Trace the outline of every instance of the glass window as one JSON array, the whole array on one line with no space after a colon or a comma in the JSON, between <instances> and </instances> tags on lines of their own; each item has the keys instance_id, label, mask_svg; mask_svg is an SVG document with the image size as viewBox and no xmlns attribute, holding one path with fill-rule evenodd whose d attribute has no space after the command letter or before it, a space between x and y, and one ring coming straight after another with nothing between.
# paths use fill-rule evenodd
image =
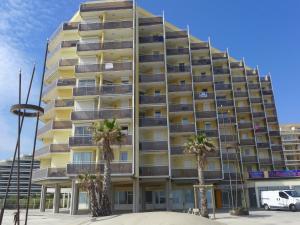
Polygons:
<instances>
[{"instance_id":1,"label":"glass window","mask_svg":"<svg viewBox=\"0 0 300 225\"><path fill-rule=\"evenodd\" d=\"M133 192L129 191L119 191L115 192L115 203L118 204L132 204L133 202Z\"/></svg>"},{"instance_id":2,"label":"glass window","mask_svg":"<svg viewBox=\"0 0 300 225\"><path fill-rule=\"evenodd\" d=\"M160 92L161 94L160 90L155 90L155 96L160 96Z\"/></svg>"},{"instance_id":3,"label":"glass window","mask_svg":"<svg viewBox=\"0 0 300 225\"><path fill-rule=\"evenodd\" d=\"M155 111L155 118L160 118L161 116L161 112L159 111Z\"/></svg>"},{"instance_id":4,"label":"glass window","mask_svg":"<svg viewBox=\"0 0 300 225\"><path fill-rule=\"evenodd\" d=\"M91 136L91 131L89 126L79 126L75 127L75 136Z\"/></svg>"},{"instance_id":5,"label":"glass window","mask_svg":"<svg viewBox=\"0 0 300 225\"><path fill-rule=\"evenodd\" d=\"M279 192L279 196L282 198L288 199L288 195L287 194L283 192Z\"/></svg>"},{"instance_id":6,"label":"glass window","mask_svg":"<svg viewBox=\"0 0 300 225\"><path fill-rule=\"evenodd\" d=\"M180 83L180 85L185 85L186 81L185 83L185 80L181 80Z\"/></svg>"},{"instance_id":7,"label":"glass window","mask_svg":"<svg viewBox=\"0 0 300 225\"><path fill-rule=\"evenodd\" d=\"M78 80L78 87L94 87L95 85L95 80L91 79L81 79L83 80Z\"/></svg>"},{"instance_id":8,"label":"glass window","mask_svg":"<svg viewBox=\"0 0 300 225\"><path fill-rule=\"evenodd\" d=\"M120 161L128 161L128 152L122 151L120 153Z\"/></svg>"},{"instance_id":9,"label":"glass window","mask_svg":"<svg viewBox=\"0 0 300 225\"><path fill-rule=\"evenodd\" d=\"M146 204L152 204L152 191L146 191L145 196L145 200Z\"/></svg>"},{"instance_id":10,"label":"glass window","mask_svg":"<svg viewBox=\"0 0 300 225\"><path fill-rule=\"evenodd\" d=\"M211 123L209 122L205 122L205 130L211 130Z\"/></svg>"},{"instance_id":11,"label":"glass window","mask_svg":"<svg viewBox=\"0 0 300 225\"><path fill-rule=\"evenodd\" d=\"M92 152L74 152L73 155L73 163L89 163L93 161L92 158L93 160L92 156L93 156Z\"/></svg>"},{"instance_id":12,"label":"glass window","mask_svg":"<svg viewBox=\"0 0 300 225\"><path fill-rule=\"evenodd\" d=\"M182 118L182 123L183 125L188 124L189 124L188 118Z\"/></svg>"}]
</instances>

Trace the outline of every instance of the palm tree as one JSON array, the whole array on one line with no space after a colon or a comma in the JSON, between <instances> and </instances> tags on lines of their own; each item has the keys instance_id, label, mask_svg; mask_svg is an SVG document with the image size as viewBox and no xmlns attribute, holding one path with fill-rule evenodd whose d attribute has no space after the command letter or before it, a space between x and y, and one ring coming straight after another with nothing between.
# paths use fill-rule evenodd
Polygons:
<instances>
[{"instance_id":1,"label":"palm tree","mask_svg":"<svg viewBox=\"0 0 300 225\"><path fill-rule=\"evenodd\" d=\"M97 194L101 193L99 186L100 181L98 176L87 174L82 174L80 175L79 176L80 186L85 190L88 192L89 199L91 212L93 217L98 217L100 214L100 208L98 203L99 203L97 196Z\"/></svg>"},{"instance_id":2,"label":"palm tree","mask_svg":"<svg viewBox=\"0 0 300 225\"><path fill-rule=\"evenodd\" d=\"M123 134L121 133L121 129L115 119L110 120L105 120L101 122L94 123L92 127L92 133L93 141L98 145L99 149L102 149L103 156L104 162L104 169L103 178L102 193L100 205L101 207L101 216L107 216L112 214L110 197L112 196L110 192L111 188L111 161L114 160L114 155L113 150L111 147L112 144L117 144L121 145Z\"/></svg>"},{"instance_id":3,"label":"palm tree","mask_svg":"<svg viewBox=\"0 0 300 225\"><path fill-rule=\"evenodd\" d=\"M204 134L199 134L193 136L189 138L187 143L185 145L184 153L193 154L196 156L198 172L198 178L200 186L205 184L204 175L204 169L207 162L207 157L208 153L213 152L215 151L215 147L214 144L209 141ZM207 205L206 190L204 187L200 187L201 201L201 208L200 212L203 217L208 217L208 210Z\"/></svg>"}]
</instances>

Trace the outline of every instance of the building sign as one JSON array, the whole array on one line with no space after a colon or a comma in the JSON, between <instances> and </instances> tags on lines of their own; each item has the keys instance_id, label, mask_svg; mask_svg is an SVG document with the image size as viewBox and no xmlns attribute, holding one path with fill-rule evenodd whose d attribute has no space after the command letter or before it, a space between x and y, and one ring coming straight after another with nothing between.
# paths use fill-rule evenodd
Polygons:
<instances>
[{"instance_id":1,"label":"building sign","mask_svg":"<svg viewBox=\"0 0 300 225\"><path fill-rule=\"evenodd\" d=\"M282 170L278 171L269 171L268 174L270 178L278 178L295 177L300 177L300 170Z\"/></svg>"},{"instance_id":2,"label":"building sign","mask_svg":"<svg viewBox=\"0 0 300 225\"><path fill-rule=\"evenodd\" d=\"M251 171L253 172L249 172L249 178L251 179L255 179L264 178L264 172L262 171Z\"/></svg>"}]
</instances>

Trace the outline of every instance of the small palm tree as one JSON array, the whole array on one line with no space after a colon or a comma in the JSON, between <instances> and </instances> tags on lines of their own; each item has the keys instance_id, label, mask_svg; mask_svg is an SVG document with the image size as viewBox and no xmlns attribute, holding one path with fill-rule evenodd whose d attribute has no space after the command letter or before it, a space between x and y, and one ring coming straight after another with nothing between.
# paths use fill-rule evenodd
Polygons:
<instances>
[{"instance_id":1,"label":"small palm tree","mask_svg":"<svg viewBox=\"0 0 300 225\"><path fill-rule=\"evenodd\" d=\"M111 207L110 195L111 185L111 161L114 160L114 155L113 150L111 147L112 144L117 144L121 145L123 134L121 133L121 129L115 119L110 120L105 120L101 122L94 123L92 127L92 133L93 141L98 145L99 149L102 149L104 162L104 169L103 178L102 193L100 205L101 207L101 216L107 216L112 214Z\"/></svg>"},{"instance_id":2,"label":"small palm tree","mask_svg":"<svg viewBox=\"0 0 300 225\"><path fill-rule=\"evenodd\" d=\"M99 203L97 196L100 192L101 193L99 186L100 180L98 176L87 174L83 174L79 175L80 186L85 190L88 192L89 199L91 212L93 217L98 217L100 214L100 208L98 203Z\"/></svg>"},{"instance_id":3,"label":"small palm tree","mask_svg":"<svg viewBox=\"0 0 300 225\"><path fill-rule=\"evenodd\" d=\"M198 178L200 186L205 184L204 175L204 169L207 162L207 156L209 152L214 152L215 148L214 144L209 141L204 134L197 134L199 135L195 135L188 139L188 141L185 145L184 153L193 154L196 156L198 172ZM208 210L207 205L206 190L204 187L200 187L201 201L201 215L204 217L208 217Z\"/></svg>"}]
</instances>

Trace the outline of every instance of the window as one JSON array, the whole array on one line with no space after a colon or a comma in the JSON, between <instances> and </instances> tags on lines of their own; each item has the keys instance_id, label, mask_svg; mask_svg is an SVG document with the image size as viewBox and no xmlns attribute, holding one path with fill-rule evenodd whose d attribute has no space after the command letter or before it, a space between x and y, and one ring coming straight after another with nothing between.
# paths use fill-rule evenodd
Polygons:
<instances>
[{"instance_id":1,"label":"window","mask_svg":"<svg viewBox=\"0 0 300 225\"><path fill-rule=\"evenodd\" d=\"M75 127L75 136L79 137L84 136L91 136L91 131L89 126L79 126Z\"/></svg>"},{"instance_id":2,"label":"window","mask_svg":"<svg viewBox=\"0 0 300 225\"><path fill-rule=\"evenodd\" d=\"M128 161L128 152L122 151L120 153L120 161Z\"/></svg>"},{"instance_id":3,"label":"window","mask_svg":"<svg viewBox=\"0 0 300 225\"><path fill-rule=\"evenodd\" d=\"M185 80L181 80L180 83L180 85L185 85Z\"/></svg>"},{"instance_id":4,"label":"window","mask_svg":"<svg viewBox=\"0 0 300 225\"><path fill-rule=\"evenodd\" d=\"M133 192L129 191L119 191L115 192L115 203L118 204L132 204L133 202Z\"/></svg>"},{"instance_id":5,"label":"window","mask_svg":"<svg viewBox=\"0 0 300 225\"><path fill-rule=\"evenodd\" d=\"M184 72L185 70L185 64L183 63L179 63L179 72Z\"/></svg>"},{"instance_id":6,"label":"window","mask_svg":"<svg viewBox=\"0 0 300 225\"><path fill-rule=\"evenodd\" d=\"M166 192L160 191L159 192L158 191L154 192L155 194L155 203L158 204L164 204L166 202L165 193Z\"/></svg>"},{"instance_id":7,"label":"window","mask_svg":"<svg viewBox=\"0 0 300 225\"><path fill-rule=\"evenodd\" d=\"M279 195L281 198L288 199L288 195L287 194L283 192L279 192Z\"/></svg>"},{"instance_id":8,"label":"window","mask_svg":"<svg viewBox=\"0 0 300 225\"><path fill-rule=\"evenodd\" d=\"M208 165L208 170L211 171L215 171L215 164L213 162L209 162Z\"/></svg>"},{"instance_id":9,"label":"window","mask_svg":"<svg viewBox=\"0 0 300 225\"><path fill-rule=\"evenodd\" d=\"M93 154L92 156L92 152L74 152L73 155L73 163L89 163L93 161L92 158Z\"/></svg>"},{"instance_id":10,"label":"window","mask_svg":"<svg viewBox=\"0 0 300 225\"><path fill-rule=\"evenodd\" d=\"M182 123L183 125L188 124L189 124L188 118L182 118Z\"/></svg>"},{"instance_id":11,"label":"window","mask_svg":"<svg viewBox=\"0 0 300 225\"><path fill-rule=\"evenodd\" d=\"M206 75L206 72L201 72L201 75L204 76Z\"/></svg>"},{"instance_id":12,"label":"window","mask_svg":"<svg viewBox=\"0 0 300 225\"><path fill-rule=\"evenodd\" d=\"M161 116L161 112L159 111L155 111L155 118L160 118Z\"/></svg>"},{"instance_id":13,"label":"window","mask_svg":"<svg viewBox=\"0 0 300 225\"><path fill-rule=\"evenodd\" d=\"M211 123L209 122L205 122L205 130L211 130Z\"/></svg>"},{"instance_id":14,"label":"window","mask_svg":"<svg viewBox=\"0 0 300 225\"><path fill-rule=\"evenodd\" d=\"M95 85L95 80L91 79L81 79L83 80L78 80L78 87L94 87Z\"/></svg>"},{"instance_id":15,"label":"window","mask_svg":"<svg viewBox=\"0 0 300 225\"><path fill-rule=\"evenodd\" d=\"M155 96L160 96L161 92L160 90L155 90Z\"/></svg>"},{"instance_id":16,"label":"window","mask_svg":"<svg viewBox=\"0 0 300 225\"><path fill-rule=\"evenodd\" d=\"M247 156L249 156L251 151L249 150L251 149L245 149L244 151L244 155Z\"/></svg>"},{"instance_id":17,"label":"window","mask_svg":"<svg viewBox=\"0 0 300 225\"><path fill-rule=\"evenodd\" d=\"M121 130L122 134L128 135L128 126L121 126Z\"/></svg>"},{"instance_id":18,"label":"window","mask_svg":"<svg viewBox=\"0 0 300 225\"><path fill-rule=\"evenodd\" d=\"M146 191L145 196L145 200L146 204L152 204L152 191Z\"/></svg>"}]
</instances>

